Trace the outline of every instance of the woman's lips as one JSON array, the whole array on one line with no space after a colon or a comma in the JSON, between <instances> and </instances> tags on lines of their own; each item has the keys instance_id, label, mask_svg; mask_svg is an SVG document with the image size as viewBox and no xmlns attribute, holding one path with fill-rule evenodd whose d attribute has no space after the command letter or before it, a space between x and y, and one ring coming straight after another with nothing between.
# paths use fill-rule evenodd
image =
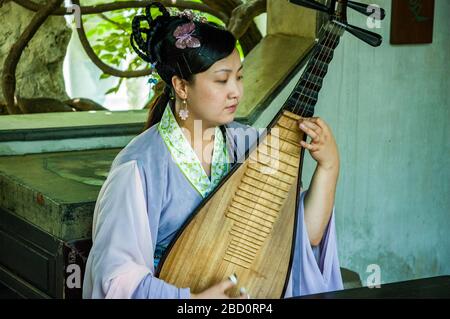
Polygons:
<instances>
[{"instance_id":1,"label":"woman's lips","mask_svg":"<svg viewBox=\"0 0 450 319\"><path fill-rule=\"evenodd\" d=\"M235 112L237 108L237 104L235 105L234 105L224 108L227 110L233 112Z\"/></svg>"}]
</instances>

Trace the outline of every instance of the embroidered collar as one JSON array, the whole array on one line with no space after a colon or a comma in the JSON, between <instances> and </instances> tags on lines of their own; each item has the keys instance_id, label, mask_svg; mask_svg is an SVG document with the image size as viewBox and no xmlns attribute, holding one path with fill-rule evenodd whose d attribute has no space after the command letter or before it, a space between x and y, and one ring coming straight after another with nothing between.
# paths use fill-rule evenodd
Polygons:
<instances>
[{"instance_id":1,"label":"embroidered collar","mask_svg":"<svg viewBox=\"0 0 450 319\"><path fill-rule=\"evenodd\" d=\"M213 152L211 170L211 180L207 175L196 154L177 122L169 105L167 105L160 122L158 126L158 130L164 142L168 148L175 162L192 185L200 194L204 198L216 187L229 170L229 162L228 151L221 131L219 127L215 128L214 148Z\"/></svg>"}]
</instances>

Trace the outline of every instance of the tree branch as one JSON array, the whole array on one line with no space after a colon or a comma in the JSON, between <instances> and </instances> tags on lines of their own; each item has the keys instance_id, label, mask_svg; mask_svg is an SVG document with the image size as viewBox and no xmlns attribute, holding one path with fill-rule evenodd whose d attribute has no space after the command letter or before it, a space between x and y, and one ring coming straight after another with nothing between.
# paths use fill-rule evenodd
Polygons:
<instances>
[{"instance_id":1,"label":"tree branch","mask_svg":"<svg viewBox=\"0 0 450 319\"><path fill-rule=\"evenodd\" d=\"M261 34L253 22L252 18L241 28L239 28L239 19L242 19L246 14L250 13L252 8L258 12L262 10L261 0L251 0L251 4L246 6L239 0L225 0L221 1L205 0L201 3L179 0L174 3L170 0L160 0L159 2L168 7L176 7L179 9L193 9L213 15L222 20L226 24L230 23L229 17L234 8L241 5L242 7L236 10L234 19L231 25L246 54L261 40ZM75 14L60 7L63 0L52 0L44 6L29 0L10 0L29 10L37 12L37 13L30 24L10 51L8 56L5 61L2 83L2 87L6 101L6 106L10 114L14 114L14 97L16 81L15 76L15 71L21 55L25 47L40 27L50 15L60 15ZM123 71L112 68L106 64L96 55L89 42L86 35L81 17L80 18L80 26L77 30L78 35L85 51L94 64L105 73L122 78L126 78L146 76L150 74L151 70L127 71ZM74 0L73 3L80 7L80 14L100 14L104 12L133 8L144 8L152 2L151 0L135 1L116 2L91 6L80 6L79 0ZM9 0L0 0L1 5Z\"/></svg>"},{"instance_id":2,"label":"tree branch","mask_svg":"<svg viewBox=\"0 0 450 319\"><path fill-rule=\"evenodd\" d=\"M84 28L82 16L80 19L80 24L77 31L80 41L86 53L91 60L103 73L122 78L133 78L151 75L151 70L123 71L116 69L106 64L98 57L88 41ZM74 0L72 3L80 7L80 15L87 14L91 14L122 9L133 7L144 7L153 1L139 1L117 2L109 4L87 7L81 7L79 1L80 0ZM161 0L160 2L168 6L173 6L181 9L188 8L209 13L219 18L222 16L228 20L228 16L211 9L206 5L188 1L177 1L175 5L170 1ZM29 0L13 0L13 1L26 8L33 11L39 9L41 6ZM54 11L55 14L61 11L61 8ZM65 10L62 14L68 14Z\"/></svg>"},{"instance_id":3,"label":"tree branch","mask_svg":"<svg viewBox=\"0 0 450 319\"><path fill-rule=\"evenodd\" d=\"M90 6L80 6L81 14L87 15L90 14L96 14L111 11L134 8L144 8L155 0L144 0L142 1L127 1L115 2ZM174 3L170 0L159 0L165 7L175 7L179 9L192 9L207 13L217 17L226 23L228 22L229 16L224 14L221 12L213 9L209 6L204 4L190 1L178 0ZM12 0L12 1L25 8L31 11L38 11L41 5L29 0ZM72 12L68 12L66 8L59 8L53 12L52 15L66 15L75 14Z\"/></svg>"},{"instance_id":4,"label":"tree branch","mask_svg":"<svg viewBox=\"0 0 450 319\"><path fill-rule=\"evenodd\" d=\"M125 32L129 33L128 30L122 28L122 25L111 19L106 16L105 14L101 13L97 15L99 16L99 17L104 20L114 25L121 30Z\"/></svg>"},{"instance_id":5,"label":"tree branch","mask_svg":"<svg viewBox=\"0 0 450 319\"><path fill-rule=\"evenodd\" d=\"M261 34L255 23L251 21L245 33L240 37L238 39L245 54L249 53L260 41L262 38ZM211 8L225 13L231 16L233 10L244 3L240 0L219 0L221 1L213 0L203 0L203 3L207 5ZM229 21L224 23L226 23L229 30Z\"/></svg>"},{"instance_id":6,"label":"tree branch","mask_svg":"<svg viewBox=\"0 0 450 319\"><path fill-rule=\"evenodd\" d=\"M228 26L228 28L234 35L238 39L242 37L248 29L253 21L255 17L267 11L267 0L250 0L240 5L233 10Z\"/></svg>"},{"instance_id":7,"label":"tree branch","mask_svg":"<svg viewBox=\"0 0 450 319\"><path fill-rule=\"evenodd\" d=\"M145 70L131 71L123 71L113 68L102 61L96 54L90 44L85 33L83 21L82 17L80 17L80 24L77 28L77 33L79 37L81 43L86 53L91 60L103 73L118 77L126 78L130 78L146 76L150 75L152 71L149 69ZM73 4L79 5L79 0L73 0Z\"/></svg>"},{"instance_id":8,"label":"tree branch","mask_svg":"<svg viewBox=\"0 0 450 319\"><path fill-rule=\"evenodd\" d=\"M16 86L16 78L15 74L17 65L24 50L39 28L46 20L56 8L60 6L63 0L49 0L49 2L38 10L27 27L23 32L16 43L11 48L4 62L2 81L2 88L6 102L7 111L11 114L16 114L14 103L14 99Z\"/></svg>"}]
</instances>

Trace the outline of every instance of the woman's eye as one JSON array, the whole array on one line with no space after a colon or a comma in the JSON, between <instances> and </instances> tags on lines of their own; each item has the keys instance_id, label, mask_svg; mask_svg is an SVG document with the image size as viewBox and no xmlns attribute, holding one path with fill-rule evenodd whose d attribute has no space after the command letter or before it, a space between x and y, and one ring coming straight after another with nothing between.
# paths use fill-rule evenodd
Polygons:
<instances>
[{"instance_id":1,"label":"woman's eye","mask_svg":"<svg viewBox=\"0 0 450 319\"><path fill-rule=\"evenodd\" d=\"M241 74L241 76L238 76L238 80L242 80L244 78Z\"/></svg>"},{"instance_id":2,"label":"woman's eye","mask_svg":"<svg viewBox=\"0 0 450 319\"><path fill-rule=\"evenodd\" d=\"M223 83L224 83L224 84L228 81L226 80L219 80L216 82Z\"/></svg>"}]
</instances>

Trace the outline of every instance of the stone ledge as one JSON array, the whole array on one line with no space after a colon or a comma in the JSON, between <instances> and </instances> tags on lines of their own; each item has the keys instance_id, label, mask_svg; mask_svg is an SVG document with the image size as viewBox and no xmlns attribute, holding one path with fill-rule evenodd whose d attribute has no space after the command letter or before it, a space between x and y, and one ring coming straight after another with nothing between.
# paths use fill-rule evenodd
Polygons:
<instances>
[{"instance_id":1,"label":"stone ledge","mask_svg":"<svg viewBox=\"0 0 450 319\"><path fill-rule=\"evenodd\" d=\"M148 110L120 111L116 112L102 111L76 112L71 113L67 112L30 114L18 115L8 115L0 117L0 141L16 141L49 140L71 138L127 135L138 134L143 131L144 126L147 116Z\"/></svg>"}]
</instances>

